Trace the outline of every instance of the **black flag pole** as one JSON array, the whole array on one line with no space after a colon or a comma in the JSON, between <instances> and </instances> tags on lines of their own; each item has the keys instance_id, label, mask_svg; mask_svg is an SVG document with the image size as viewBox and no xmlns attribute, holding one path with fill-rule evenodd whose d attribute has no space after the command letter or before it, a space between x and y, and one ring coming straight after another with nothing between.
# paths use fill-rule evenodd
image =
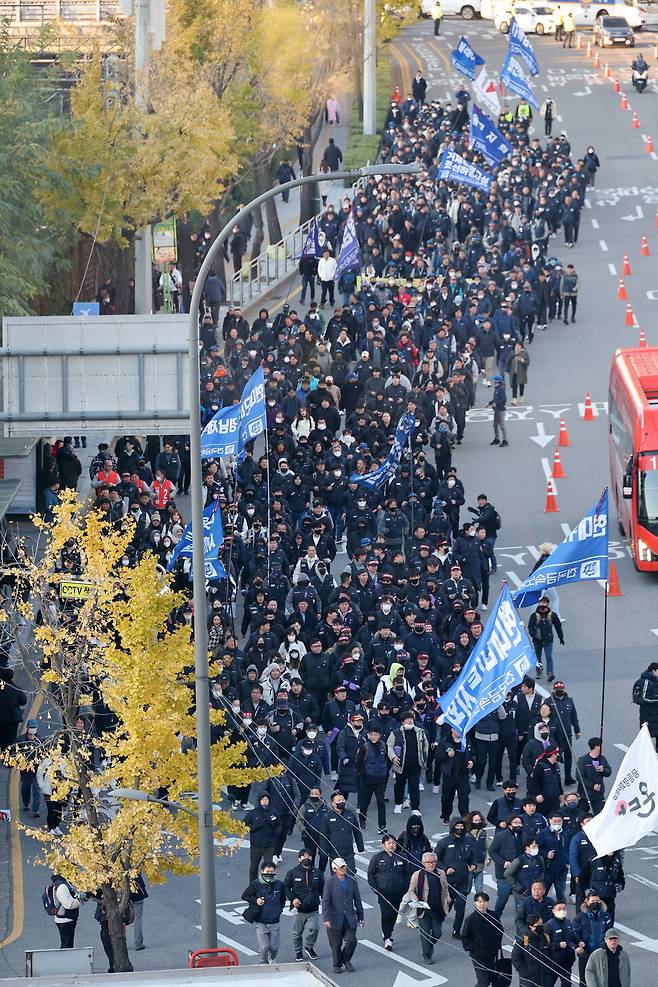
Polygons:
<instances>
[{"instance_id":1,"label":"black flag pole","mask_svg":"<svg viewBox=\"0 0 658 987\"><path fill-rule=\"evenodd\" d=\"M602 677L601 698L600 729L599 734L602 741L603 741L606 681L607 651L607 632L608 610L608 599L609 583L607 578L604 587L604 610L603 633ZM603 742L601 748L603 750Z\"/></svg>"}]
</instances>

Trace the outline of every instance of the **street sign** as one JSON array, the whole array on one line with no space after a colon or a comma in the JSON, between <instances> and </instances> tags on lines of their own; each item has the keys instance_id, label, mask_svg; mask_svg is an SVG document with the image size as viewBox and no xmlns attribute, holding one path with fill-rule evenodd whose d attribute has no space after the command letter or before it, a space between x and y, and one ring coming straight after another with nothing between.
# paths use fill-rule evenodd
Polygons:
<instances>
[{"instance_id":1,"label":"street sign","mask_svg":"<svg viewBox=\"0 0 658 987\"><path fill-rule=\"evenodd\" d=\"M59 585L60 597L62 599L84 600L88 598L93 587L93 583L74 580L62 580Z\"/></svg>"}]
</instances>

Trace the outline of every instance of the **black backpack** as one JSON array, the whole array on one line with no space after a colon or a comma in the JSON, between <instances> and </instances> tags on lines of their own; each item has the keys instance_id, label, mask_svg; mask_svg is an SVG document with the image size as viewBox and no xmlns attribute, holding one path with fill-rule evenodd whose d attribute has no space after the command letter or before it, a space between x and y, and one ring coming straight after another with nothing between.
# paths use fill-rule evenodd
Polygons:
<instances>
[{"instance_id":1,"label":"black backpack","mask_svg":"<svg viewBox=\"0 0 658 987\"><path fill-rule=\"evenodd\" d=\"M639 678L634 684L632 690L632 700L633 704L639 705L644 697L644 689L645 681L643 678Z\"/></svg>"}]
</instances>

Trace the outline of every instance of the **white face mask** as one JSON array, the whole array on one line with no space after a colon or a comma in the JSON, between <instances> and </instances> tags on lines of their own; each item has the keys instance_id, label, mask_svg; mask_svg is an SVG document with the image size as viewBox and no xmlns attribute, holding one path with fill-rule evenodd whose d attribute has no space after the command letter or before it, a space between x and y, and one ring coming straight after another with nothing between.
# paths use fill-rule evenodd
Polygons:
<instances>
[{"instance_id":1,"label":"white face mask","mask_svg":"<svg viewBox=\"0 0 658 987\"><path fill-rule=\"evenodd\" d=\"M388 614L391 610L392 609L391 604L387 603L383 603L381 608L383 613Z\"/></svg>"},{"instance_id":2,"label":"white face mask","mask_svg":"<svg viewBox=\"0 0 658 987\"><path fill-rule=\"evenodd\" d=\"M252 719L248 717L247 717L243 719L243 723L244 727L248 727L252 724Z\"/></svg>"},{"instance_id":3,"label":"white face mask","mask_svg":"<svg viewBox=\"0 0 658 987\"><path fill-rule=\"evenodd\" d=\"M317 732L315 731L310 731L306 733L309 740L314 740L317 736Z\"/></svg>"},{"instance_id":4,"label":"white face mask","mask_svg":"<svg viewBox=\"0 0 658 987\"><path fill-rule=\"evenodd\" d=\"M556 910L554 914L555 914L556 919L561 920L565 919L567 914L566 910Z\"/></svg>"},{"instance_id":5,"label":"white face mask","mask_svg":"<svg viewBox=\"0 0 658 987\"><path fill-rule=\"evenodd\" d=\"M455 481L453 480L449 480L447 484L447 485L449 488L453 488L455 485Z\"/></svg>"},{"instance_id":6,"label":"white face mask","mask_svg":"<svg viewBox=\"0 0 658 987\"><path fill-rule=\"evenodd\" d=\"M394 646L394 650L398 652L402 650L403 650L404 645L401 643L395 643Z\"/></svg>"},{"instance_id":7,"label":"white face mask","mask_svg":"<svg viewBox=\"0 0 658 987\"><path fill-rule=\"evenodd\" d=\"M527 855L528 855L532 857L536 857L537 856L539 852L538 848L528 848L526 851Z\"/></svg>"},{"instance_id":8,"label":"white face mask","mask_svg":"<svg viewBox=\"0 0 658 987\"><path fill-rule=\"evenodd\" d=\"M560 824L551 824L550 827L551 831L556 833L561 831L562 829L562 825Z\"/></svg>"},{"instance_id":9,"label":"white face mask","mask_svg":"<svg viewBox=\"0 0 658 987\"><path fill-rule=\"evenodd\" d=\"M410 731L414 728L414 724L409 722L405 722L403 725L403 729L406 731Z\"/></svg>"},{"instance_id":10,"label":"white face mask","mask_svg":"<svg viewBox=\"0 0 658 987\"><path fill-rule=\"evenodd\" d=\"M267 728L265 727L261 727L257 728L257 733L259 737L265 737L267 733Z\"/></svg>"}]
</instances>

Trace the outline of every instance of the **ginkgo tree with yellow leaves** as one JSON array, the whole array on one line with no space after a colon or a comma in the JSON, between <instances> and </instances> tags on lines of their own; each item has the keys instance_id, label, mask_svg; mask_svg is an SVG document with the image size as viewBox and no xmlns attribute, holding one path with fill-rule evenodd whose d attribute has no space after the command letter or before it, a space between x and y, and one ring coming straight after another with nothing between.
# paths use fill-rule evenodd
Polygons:
<instances>
[{"instance_id":1,"label":"ginkgo tree with yellow leaves","mask_svg":"<svg viewBox=\"0 0 658 987\"><path fill-rule=\"evenodd\" d=\"M168 873L183 874L195 872L198 849L196 820L186 812L173 812L158 804L111 799L112 788L131 788L151 794L166 792L166 799L196 812L196 754L190 741L195 735L192 670L194 658L190 627L171 627L170 614L183 603L183 596L172 591L153 554L147 553L134 568L120 564L133 533L130 522L117 531L94 509L86 511L72 491L66 491L50 525L35 518L43 536L38 554L25 545L18 546L17 565L8 570L18 581L17 604L23 618L34 625L42 687L63 727L51 757L55 768L53 798L70 805L72 817L62 838L31 828L28 834L40 841L42 862L81 890L98 896L107 913L116 971L131 971L122 919L140 870L153 882L162 882ZM245 786L270 776L276 769L246 769L244 744L220 739L212 748L214 803L219 803L223 785ZM62 575L58 564L62 552L77 559L78 579L90 585L89 596L69 610L53 604ZM76 729L76 719L82 709L110 709L115 725L93 739ZM228 812L215 808L214 824L218 837L244 834L246 828ZM15 767L21 767L20 754L7 753L4 758ZM20 602L20 584L30 587L26 601ZM211 710L213 722L221 726L224 714ZM92 768L93 759L101 763L99 771Z\"/></svg>"}]
</instances>

